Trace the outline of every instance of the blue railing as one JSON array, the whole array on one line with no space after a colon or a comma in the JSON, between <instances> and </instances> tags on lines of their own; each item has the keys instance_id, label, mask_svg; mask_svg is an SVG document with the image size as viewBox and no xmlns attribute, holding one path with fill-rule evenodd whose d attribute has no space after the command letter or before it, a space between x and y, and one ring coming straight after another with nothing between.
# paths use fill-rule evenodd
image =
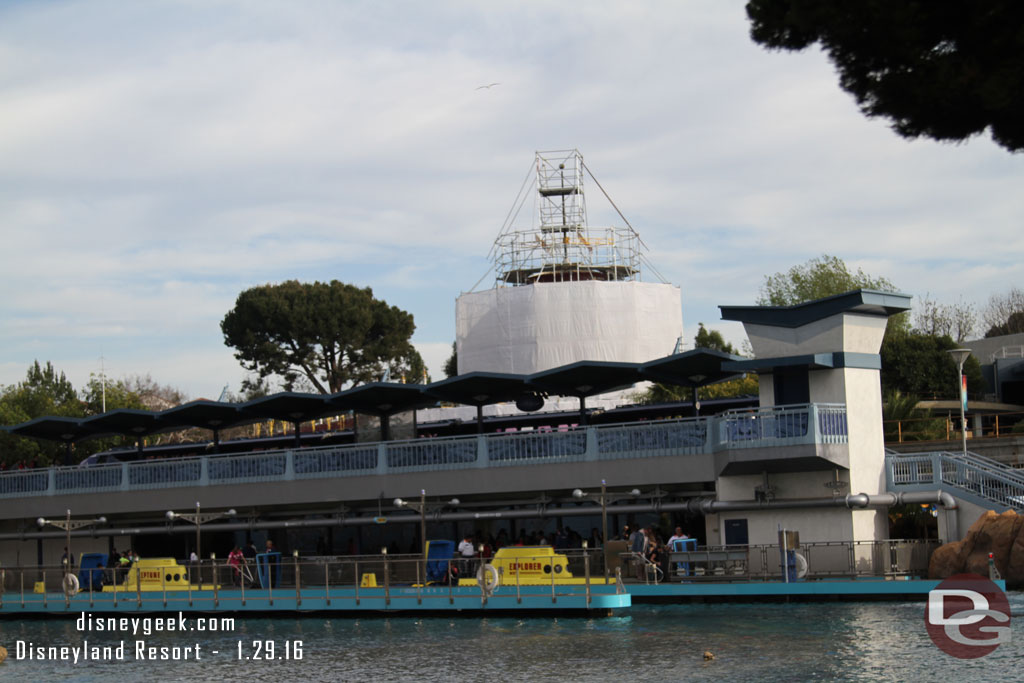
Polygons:
<instances>
[{"instance_id":1,"label":"blue railing","mask_svg":"<svg viewBox=\"0 0 1024 683\"><path fill-rule=\"evenodd\" d=\"M813 404L724 413L719 416L522 432L362 444L240 454L199 456L172 460L152 460L85 467L69 467L0 473L0 498L215 485L427 471L516 466L647 457L699 456L736 448L765 448L803 444L844 443L848 440L845 405Z\"/></svg>"},{"instance_id":2,"label":"blue railing","mask_svg":"<svg viewBox=\"0 0 1024 683\"><path fill-rule=\"evenodd\" d=\"M1024 509L1024 474L999 462L971 453L932 452L928 453L902 454L890 452L886 455L887 484L890 491L905 490L909 491L943 489L955 496L971 499L985 506L995 505L1004 508Z\"/></svg>"}]
</instances>

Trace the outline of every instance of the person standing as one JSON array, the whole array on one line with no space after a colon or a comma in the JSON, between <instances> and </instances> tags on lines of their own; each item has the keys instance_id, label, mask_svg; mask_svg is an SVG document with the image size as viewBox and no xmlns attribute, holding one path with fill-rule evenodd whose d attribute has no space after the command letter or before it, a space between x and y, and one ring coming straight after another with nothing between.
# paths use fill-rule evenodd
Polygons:
<instances>
[{"instance_id":1,"label":"person standing","mask_svg":"<svg viewBox=\"0 0 1024 683\"><path fill-rule=\"evenodd\" d=\"M233 577L235 585L241 585L242 579L242 566L245 562L244 556L241 550L238 546L235 546L228 555L228 564L233 570Z\"/></svg>"},{"instance_id":2,"label":"person standing","mask_svg":"<svg viewBox=\"0 0 1024 683\"><path fill-rule=\"evenodd\" d=\"M670 552L676 549L674 544L676 540L682 540L690 538L687 534L685 534L680 526L676 526L674 533L669 539L667 543L667 547Z\"/></svg>"},{"instance_id":3,"label":"person standing","mask_svg":"<svg viewBox=\"0 0 1024 683\"><path fill-rule=\"evenodd\" d=\"M633 555L635 572L635 576L638 580L644 578L646 559L646 553L648 546L648 537L644 528L639 528L630 535L630 550Z\"/></svg>"},{"instance_id":4,"label":"person standing","mask_svg":"<svg viewBox=\"0 0 1024 683\"><path fill-rule=\"evenodd\" d=\"M471 576L474 569L473 562L476 552L473 541L473 534L468 532L458 546L457 551L462 559L460 570L463 576Z\"/></svg>"}]
</instances>

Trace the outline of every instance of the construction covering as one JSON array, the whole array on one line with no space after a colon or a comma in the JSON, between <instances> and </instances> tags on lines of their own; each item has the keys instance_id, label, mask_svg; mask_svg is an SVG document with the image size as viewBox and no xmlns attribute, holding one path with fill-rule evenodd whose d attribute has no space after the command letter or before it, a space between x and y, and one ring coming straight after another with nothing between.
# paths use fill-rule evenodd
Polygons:
<instances>
[{"instance_id":1,"label":"construction covering","mask_svg":"<svg viewBox=\"0 0 1024 683\"><path fill-rule=\"evenodd\" d=\"M459 374L476 371L529 374L583 360L600 361L644 362L671 354L682 334L681 291L674 285L633 281L591 281L552 282L512 287L500 287L461 295L456 302L456 338Z\"/></svg>"}]
</instances>

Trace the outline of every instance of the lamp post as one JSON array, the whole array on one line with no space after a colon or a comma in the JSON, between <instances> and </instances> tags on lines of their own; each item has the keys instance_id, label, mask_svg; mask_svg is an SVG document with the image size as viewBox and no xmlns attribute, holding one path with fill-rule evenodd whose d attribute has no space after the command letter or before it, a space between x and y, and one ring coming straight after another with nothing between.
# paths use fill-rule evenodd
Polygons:
<instances>
[{"instance_id":1,"label":"lamp post","mask_svg":"<svg viewBox=\"0 0 1024 683\"><path fill-rule=\"evenodd\" d=\"M107 521L105 516L101 516L90 520L72 520L70 508L66 512L66 517L62 520L51 520L41 517L36 520L37 525L41 528L50 525L62 529L66 531L66 547L65 576L72 574L73 556L71 548L71 530L95 524L102 524Z\"/></svg>"},{"instance_id":2,"label":"lamp post","mask_svg":"<svg viewBox=\"0 0 1024 683\"><path fill-rule=\"evenodd\" d=\"M426 523L426 518L428 510L425 494L425 489L421 489L420 499L419 503L405 500L399 497L394 499L393 503L397 508L409 507L420 514L421 537L423 570L423 579L426 584L427 554ZM431 508L433 512L441 509L446 506L455 506L459 505L461 501L457 498L453 498L446 502L436 505Z\"/></svg>"},{"instance_id":3,"label":"lamp post","mask_svg":"<svg viewBox=\"0 0 1024 683\"><path fill-rule=\"evenodd\" d=\"M958 386L960 401L960 410L962 434L962 453L965 458L967 454L966 435L966 419L965 415L967 403L967 396L966 379L963 373L963 367L966 360L971 354L970 349L965 349L961 348L948 351L958 365Z\"/></svg>"},{"instance_id":4,"label":"lamp post","mask_svg":"<svg viewBox=\"0 0 1024 683\"><path fill-rule=\"evenodd\" d=\"M172 522L176 519L181 519L196 525L196 553L197 561L201 563L201 527L202 523L212 521L226 516L231 517L236 516L236 512L233 508L222 512L202 513L200 502L197 500L195 513L179 513L169 510L166 514L167 519ZM199 589L202 590L202 574L197 567Z\"/></svg>"},{"instance_id":5,"label":"lamp post","mask_svg":"<svg viewBox=\"0 0 1024 683\"><path fill-rule=\"evenodd\" d=\"M602 512L602 531L603 547L606 547L608 540L607 509L608 503L623 499L638 497L641 493L639 489L634 488L630 492L623 494L608 494L606 486L606 480L602 479L601 484L600 501ZM573 497L577 499L582 499L590 495L589 493L577 488L572 493ZM604 564L604 570L606 582L609 577L608 561L606 556Z\"/></svg>"}]
</instances>

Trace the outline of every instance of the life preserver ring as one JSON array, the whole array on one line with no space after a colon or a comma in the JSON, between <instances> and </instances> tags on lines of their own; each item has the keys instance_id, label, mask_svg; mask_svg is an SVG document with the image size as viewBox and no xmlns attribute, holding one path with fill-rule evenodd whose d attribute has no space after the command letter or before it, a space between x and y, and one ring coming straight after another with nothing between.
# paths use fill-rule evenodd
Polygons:
<instances>
[{"instance_id":1,"label":"life preserver ring","mask_svg":"<svg viewBox=\"0 0 1024 683\"><path fill-rule=\"evenodd\" d=\"M68 597L73 596L79 592L80 586L77 576L69 573L63 578L62 585L64 592Z\"/></svg>"},{"instance_id":2,"label":"life preserver ring","mask_svg":"<svg viewBox=\"0 0 1024 683\"><path fill-rule=\"evenodd\" d=\"M477 580L483 592L490 595L497 586L500 585L500 574L497 568L491 564L484 564L478 569L477 576Z\"/></svg>"},{"instance_id":3,"label":"life preserver ring","mask_svg":"<svg viewBox=\"0 0 1024 683\"><path fill-rule=\"evenodd\" d=\"M796 573L797 578L804 578L808 572L808 563L805 557L800 552L794 552L794 556Z\"/></svg>"}]
</instances>

